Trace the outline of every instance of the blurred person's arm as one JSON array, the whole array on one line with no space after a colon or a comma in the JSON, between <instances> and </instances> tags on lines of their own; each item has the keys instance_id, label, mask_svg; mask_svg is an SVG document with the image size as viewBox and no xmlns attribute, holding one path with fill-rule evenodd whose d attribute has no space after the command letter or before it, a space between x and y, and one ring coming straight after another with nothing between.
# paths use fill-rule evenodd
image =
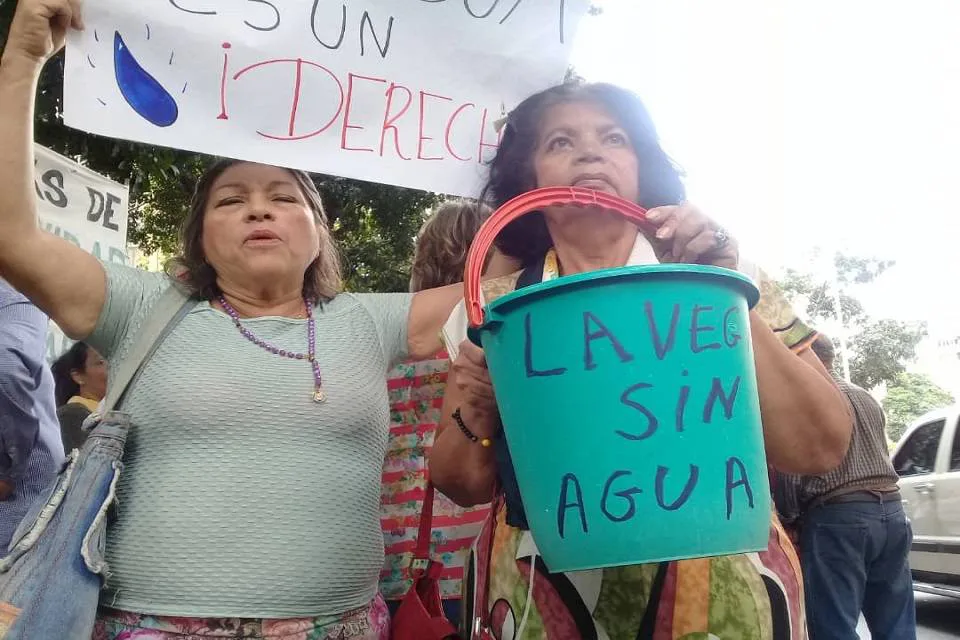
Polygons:
<instances>
[{"instance_id":1,"label":"blurred person's arm","mask_svg":"<svg viewBox=\"0 0 960 640\"><path fill-rule=\"evenodd\" d=\"M783 343L760 315L755 311L750 314L751 327L765 445L770 464L776 469L788 473L804 475L818 475L832 470L842 462L848 448L853 426L852 410L846 398L814 353L808 348L796 353Z\"/></svg>"},{"instance_id":2,"label":"blurred person's arm","mask_svg":"<svg viewBox=\"0 0 960 640\"><path fill-rule=\"evenodd\" d=\"M0 281L0 442L0 499L6 499L12 494L15 482L24 474L30 454L34 447L39 434L39 419L35 410L38 381L42 372L46 344L47 318L36 307Z\"/></svg>"},{"instance_id":3,"label":"blurred person's arm","mask_svg":"<svg viewBox=\"0 0 960 640\"><path fill-rule=\"evenodd\" d=\"M459 347L459 354L449 370L439 431L428 457L430 479L439 490L460 506L467 507L490 502L493 496L496 477L495 451L493 446L483 446L479 440L496 438L499 430L499 414L482 350L466 341ZM463 432L454 417L454 412L459 410L463 424L479 441L473 441Z\"/></svg>"}]
</instances>

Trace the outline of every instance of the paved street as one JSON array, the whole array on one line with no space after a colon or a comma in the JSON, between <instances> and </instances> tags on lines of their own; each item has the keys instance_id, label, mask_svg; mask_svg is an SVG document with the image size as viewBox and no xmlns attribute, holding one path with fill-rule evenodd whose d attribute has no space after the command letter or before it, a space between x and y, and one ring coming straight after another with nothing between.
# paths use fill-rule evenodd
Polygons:
<instances>
[{"instance_id":1,"label":"paved street","mask_svg":"<svg viewBox=\"0 0 960 640\"><path fill-rule=\"evenodd\" d=\"M960 600L921 593L915 593L917 605L918 640L955 640L960 637ZM867 640L871 637L863 620L861 620L860 635L863 640Z\"/></svg>"}]
</instances>

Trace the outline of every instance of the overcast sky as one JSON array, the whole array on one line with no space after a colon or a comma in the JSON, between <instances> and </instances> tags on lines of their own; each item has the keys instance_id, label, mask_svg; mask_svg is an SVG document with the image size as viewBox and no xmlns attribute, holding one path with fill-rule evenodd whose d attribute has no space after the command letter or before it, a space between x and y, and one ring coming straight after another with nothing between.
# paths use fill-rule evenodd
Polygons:
<instances>
[{"instance_id":1,"label":"overcast sky","mask_svg":"<svg viewBox=\"0 0 960 640\"><path fill-rule=\"evenodd\" d=\"M687 172L689 196L740 237L744 253L770 268L808 266L812 247L831 245L848 252L897 260L899 265L874 285L859 292L873 315L928 321L933 332L960 333L960 258L957 253L960 164L960 1L920 0L881 3L864 0L779 0L604 0L602 16L584 19L574 50L574 67L588 79L615 82L638 91L652 112L668 151Z\"/></svg>"}]
</instances>

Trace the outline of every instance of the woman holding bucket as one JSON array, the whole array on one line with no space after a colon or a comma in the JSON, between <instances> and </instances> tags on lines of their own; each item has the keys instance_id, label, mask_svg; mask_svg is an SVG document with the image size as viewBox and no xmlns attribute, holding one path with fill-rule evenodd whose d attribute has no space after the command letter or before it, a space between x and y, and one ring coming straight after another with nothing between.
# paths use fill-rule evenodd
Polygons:
<instances>
[{"instance_id":1,"label":"woman holding bucket","mask_svg":"<svg viewBox=\"0 0 960 640\"><path fill-rule=\"evenodd\" d=\"M499 508L480 537L472 586L474 611L467 623L484 622L498 639L607 638L611 639L705 637L734 638L805 638L801 575L794 550L775 518L771 519L767 549L763 552L563 573L549 571L532 539L510 456L500 432L499 410L482 351L465 339L466 320L462 306L447 323L444 336L452 353L461 345L450 375L442 427L430 459L431 476L439 488L463 506L487 502L498 488ZM554 278L612 267L672 262L739 268L736 244L713 222L687 203L678 173L660 147L652 122L636 96L612 85L562 85L528 98L508 117L499 151L492 163L485 196L498 207L520 194L542 187L574 186L614 195L648 208L649 232L624 218L593 207L550 207L511 223L497 238L498 249L522 262L523 271L483 284L487 304L515 289ZM761 280L762 300L749 315L765 450L771 466L796 473L816 473L833 467L842 459L852 426L847 406L825 370L807 348L814 334L799 322L771 284ZM528 376L552 373L533 369L527 352ZM566 505L584 501L577 491L568 497ZM597 428L585 423L583 438Z\"/></svg>"}]
</instances>

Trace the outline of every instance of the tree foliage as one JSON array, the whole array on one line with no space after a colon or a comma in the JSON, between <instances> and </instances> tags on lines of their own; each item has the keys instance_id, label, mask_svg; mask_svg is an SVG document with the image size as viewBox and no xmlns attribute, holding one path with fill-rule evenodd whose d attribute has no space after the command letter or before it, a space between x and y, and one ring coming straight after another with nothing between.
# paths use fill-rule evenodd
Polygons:
<instances>
[{"instance_id":1,"label":"tree foliage","mask_svg":"<svg viewBox=\"0 0 960 640\"><path fill-rule=\"evenodd\" d=\"M905 371L905 363L914 359L917 346L926 334L924 327L912 327L906 323L890 319L867 320L859 332L853 335L850 346L852 352L851 363L851 377L854 383L865 388L872 388L884 382L891 384Z\"/></svg>"},{"instance_id":2,"label":"tree foliage","mask_svg":"<svg viewBox=\"0 0 960 640\"><path fill-rule=\"evenodd\" d=\"M928 411L953 404L954 398L950 393L935 384L927 375L903 372L899 374L893 383L888 387L887 394L882 403L887 417L887 434L894 441L899 440L907 426Z\"/></svg>"},{"instance_id":3,"label":"tree foliage","mask_svg":"<svg viewBox=\"0 0 960 640\"><path fill-rule=\"evenodd\" d=\"M849 347L851 352L851 378L854 383L868 389L884 382L892 384L905 369L905 364L914 358L917 346L926 334L925 325L914 325L891 319L875 319L869 316L855 294L855 286L870 283L895 264L893 261L838 254L834 256L833 265L836 271L841 313L844 324L850 333ZM779 284L792 302L804 302L806 315L815 326L836 320L836 303L830 283L810 273L788 268Z\"/></svg>"}]
</instances>

